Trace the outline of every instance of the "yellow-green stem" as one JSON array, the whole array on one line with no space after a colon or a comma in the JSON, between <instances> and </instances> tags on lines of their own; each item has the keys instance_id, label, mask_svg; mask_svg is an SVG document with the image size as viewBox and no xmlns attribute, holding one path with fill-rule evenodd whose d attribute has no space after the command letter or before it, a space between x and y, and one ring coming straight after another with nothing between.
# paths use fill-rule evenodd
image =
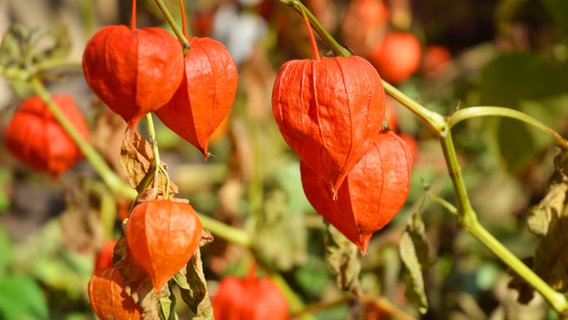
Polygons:
<instances>
[{"instance_id":1,"label":"yellow-green stem","mask_svg":"<svg viewBox=\"0 0 568 320\"><path fill-rule=\"evenodd\" d=\"M463 228L479 241L512 270L526 281L530 285L540 293L544 299L546 299L555 311L560 314L568 311L568 301L562 293L556 291L551 287L520 260L515 256L486 230L482 225L476 221L470 225L465 225Z\"/></svg>"},{"instance_id":2,"label":"yellow-green stem","mask_svg":"<svg viewBox=\"0 0 568 320\"><path fill-rule=\"evenodd\" d=\"M186 53L190 46L188 39L184 36L183 32L179 29L174 20L171 14L162 0L154 0L154 1L160 10L164 17L166 21L170 26L178 39L181 43L184 49L184 54Z\"/></svg>"},{"instance_id":3,"label":"yellow-green stem","mask_svg":"<svg viewBox=\"0 0 568 320\"><path fill-rule=\"evenodd\" d=\"M540 130L553 137L558 145L563 148L568 149L568 141L555 131L541 122L522 112L513 109L493 106L477 106L456 110L448 119L448 124L450 128L454 126L460 122L471 118L491 116L507 117L521 121L530 125Z\"/></svg>"},{"instance_id":4,"label":"yellow-green stem","mask_svg":"<svg viewBox=\"0 0 568 320\"><path fill-rule=\"evenodd\" d=\"M386 93L392 97L403 105L417 116L422 119L429 128L438 136L444 136L448 134L448 128L445 121L444 117L437 113L429 110L409 97L387 82L383 80L382 82Z\"/></svg>"},{"instance_id":5,"label":"yellow-green stem","mask_svg":"<svg viewBox=\"0 0 568 320\"><path fill-rule=\"evenodd\" d=\"M40 79L34 77L30 79L30 83L35 92L48 106L57 120L66 131L101 177L104 182L115 195L119 195L131 198L135 198L137 194L135 190L121 180L107 164L100 154L80 135L74 126L61 111L57 104L53 102L50 92L44 86Z\"/></svg>"},{"instance_id":6,"label":"yellow-green stem","mask_svg":"<svg viewBox=\"0 0 568 320\"><path fill-rule=\"evenodd\" d=\"M243 247L250 247L252 243L252 239L251 235L247 232L241 229L236 228L223 223L215 219L205 215L199 214L199 217L202 223L204 229L206 229L212 233L212 234L232 243L239 245Z\"/></svg>"}]
</instances>

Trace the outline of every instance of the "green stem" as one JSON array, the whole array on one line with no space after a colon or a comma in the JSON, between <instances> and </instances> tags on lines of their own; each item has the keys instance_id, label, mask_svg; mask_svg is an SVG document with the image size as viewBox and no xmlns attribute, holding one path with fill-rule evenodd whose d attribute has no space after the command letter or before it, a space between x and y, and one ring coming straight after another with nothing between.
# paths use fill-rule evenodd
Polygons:
<instances>
[{"instance_id":1,"label":"green stem","mask_svg":"<svg viewBox=\"0 0 568 320\"><path fill-rule=\"evenodd\" d=\"M281 0L284 4L292 8L301 15L303 11L306 15L312 26L320 36L329 48L333 51L335 55L344 57L352 55L352 52L347 49L338 43L327 31L309 9L303 5L300 1L296 0Z\"/></svg>"},{"instance_id":2,"label":"green stem","mask_svg":"<svg viewBox=\"0 0 568 320\"><path fill-rule=\"evenodd\" d=\"M424 121L429 128L437 135L442 137L448 135L448 131L449 129L444 118L440 114L431 111L421 105L403 93L387 82L383 80L382 82L386 93L388 94Z\"/></svg>"},{"instance_id":3,"label":"green stem","mask_svg":"<svg viewBox=\"0 0 568 320\"><path fill-rule=\"evenodd\" d=\"M171 14L164 3L163 0L154 0L154 1L160 10L168 24L169 24L176 36L179 40L181 43L184 49L184 54L186 53L190 46L190 44L188 40L180 30L176 24Z\"/></svg>"},{"instance_id":4,"label":"green stem","mask_svg":"<svg viewBox=\"0 0 568 320\"><path fill-rule=\"evenodd\" d=\"M494 116L506 117L518 120L533 126L534 127L541 130L554 138L559 146L565 149L568 149L568 141L555 131L541 122L522 112L513 109L493 106L477 106L456 110L448 119L448 124L450 128L467 119L479 117Z\"/></svg>"},{"instance_id":5,"label":"green stem","mask_svg":"<svg viewBox=\"0 0 568 320\"><path fill-rule=\"evenodd\" d=\"M48 106L58 121L83 153L87 159L99 174L105 183L113 193L130 198L135 198L137 194L136 191L118 177L115 173L107 164L100 154L79 134L74 126L61 111L57 104L53 102L51 94L37 77L30 78L30 83L35 92Z\"/></svg>"},{"instance_id":6,"label":"green stem","mask_svg":"<svg viewBox=\"0 0 568 320\"><path fill-rule=\"evenodd\" d=\"M155 131L152 114L148 112L145 117L147 125L148 133L150 141L152 148L154 159L154 186L156 187L161 180L159 178L160 172L164 175L166 186L162 186L162 193L165 199L169 199L169 186L170 188L169 177L167 171L162 165L158 146L157 137Z\"/></svg>"},{"instance_id":7,"label":"green stem","mask_svg":"<svg viewBox=\"0 0 568 320\"><path fill-rule=\"evenodd\" d=\"M549 303L557 313L562 314L568 310L568 302L565 295L556 291L552 288L543 280L515 256L496 239L480 224L478 222L463 227L467 231L479 241L510 268L541 294Z\"/></svg>"},{"instance_id":8,"label":"green stem","mask_svg":"<svg viewBox=\"0 0 568 320\"><path fill-rule=\"evenodd\" d=\"M457 200L458 213L460 217L460 220L468 219L471 221L459 221L465 224L473 223L477 222L477 218L473 209L472 209L466 186L461 171L461 167L458 160L451 133L450 131L444 136L439 138L442 149L450 177L453 185Z\"/></svg>"},{"instance_id":9,"label":"green stem","mask_svg":"<svg viewBox=\"0 0 568 320\"><path fill-rule=\"evenodd\" d=\"M202 223L204 229L209 230L212 234L230 242L239 245L243 247L251 247L252 243L252 238L249 233L245 231L228 225L221 222L210 217L205 215L199 214L199 217Z\"/></svg>"},{"instance_id":10,"label":"green stem","mask_svg":"<svg viewBox=\"0 0 568 320\"><path fill-rule=\"evenodd\" d=\"M453 184L457 199L458 206L457 211L457 217L462 228L473 236L479 241L491 252L528 283L543 296L558 313L562 313L568 310L568 302L563 294L556 291L537 275L489 233L478 221L476 213L472 207L467 193L467 189L463 178L450 131L445 137L440 137L440 141L450 176Z\"/></svg>"}]
</instances>

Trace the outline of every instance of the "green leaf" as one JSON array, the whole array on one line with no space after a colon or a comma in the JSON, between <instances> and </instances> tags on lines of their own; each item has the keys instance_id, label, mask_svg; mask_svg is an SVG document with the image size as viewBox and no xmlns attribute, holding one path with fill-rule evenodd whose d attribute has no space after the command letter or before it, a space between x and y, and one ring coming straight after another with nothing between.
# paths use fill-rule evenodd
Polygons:
<instances>
[{"instance_id":1,"label":"green leaf","mask_svg":"<svg viewBox=\"0 0 568 320\"><path fill-rule=\"evenodd\" d=\"M417 306L421 314L426 313L429 307L425 291L423 274L423 270L429 267L432 263L429 254L429 246L426 240L425 233L425 227L421 215L423 204L413 215L400 239L399 248L399 252L402 261L405 267L405 280L406 286L405 293L408 299Z\"/></svg>"},{"instance_id":2,"label":"green leaf","mask_svg":"<svg viewBox=\"0 0 568 320\"><path fill-rule=\"evenodd\" d=\"M39 286L31 278L20 275L12 275L4 278L0 278L0 318L5 319L34 320L49 319L49 313L46 300Z\"/></svg>"},{"instance_id":3,"label":"green leaf","mask_svg":"<svg viewBox=\"0 0 568 320\"><path fill-rule=\"evenodd\" d=\"M553 18L555 22L563 32L565 37L568 37L568 2L564 0L542 0L545 6Z\"/></svg>"},{"instance_id":4,"label":"green leaf","mask_svg":"<svg viewBox=\"0 0 568 320\"><path fill-rule=\"evenodd\" d=\"M482 77L480 91L481 105L494 105L514 108L518 108L520 102L526 100L538 100L566 93L568 92L568 87L564 84L568 83L568 70L546 59L544 55L533 53L510 53L499 56L485 66L481 73Z\"/></svg>"},{"instance_id":5,"label":"green leaf","mask_svg":"<svg viewBox=\"0 0 568 320\"><path fill-rule=\"evenodd\" d=\"M312 255L309 255L307 261L299 268L295 269L294 273L294 277L298 284L306 294L310 298L316 299L325 288L328 285L330 273L325 262L321 256L316 254Z\"/></svg>"},{"instance_id":6,"label":"green leaf","mask_svg":"<svg viewBox=\"0 0 568 320\"><path fill-rule=\"evenodd\" d=\"M536 144L531 133L526 125L515 120L505 118L499 120L497 123L497 139L501 156L505 162L507 169L514 174L518 172L531 163L540 149Z\"/></svg>"},{"instance_id":7,"label":"green leaf","mask_svg":"<svg viewBox=\"0 0 568 320\"><path fill-rule=\"evenodd\" d=\"M337 285L343 290L349 291L358 296L361 290L359 277L361 266L358 254L359 250L356 245L349 240L335 228L327 222L325 245L325 258L329 265L335 273Z\"/></svg>"}]
</instances>

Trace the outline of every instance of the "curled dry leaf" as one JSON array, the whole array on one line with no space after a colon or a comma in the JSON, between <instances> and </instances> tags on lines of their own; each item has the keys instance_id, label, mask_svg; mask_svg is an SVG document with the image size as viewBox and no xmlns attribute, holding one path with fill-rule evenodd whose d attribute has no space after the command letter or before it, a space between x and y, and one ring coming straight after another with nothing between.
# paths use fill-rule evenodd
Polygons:
<instances>
[{"instance_id":1,"label":"curled dry leaf","mask_svg":"<svg viewBox=\"0 0 568 320\"><path fill-rule=\"evenodd\" d=\"M377 134L371 149L353 169L342 186L337 190L337 200L334 200L332 192L321 178L302 161L300 165L304 192L315 210L334 226L365 253L368 243L373 232L379 230L392 220L402 207L408 194L410 177L411 158L405 142L393 132L389 132Z\"/></svg>"},{"instance_id":2,"label":"curled dry leaf","mask_svg":"<svg viewBox=\"0 0 568 320\"><path fill-rule=\"evenodd\" d=\"M207 149L209 139L215 130L228 115L236 95L238 83L238 72L234 61L226 47L219 42L210 38L201 38L189 37L190 48L185 58L183 79L172 99L163 107L157 110L156 114L167 127L199 149L207 160L209 155Z\"/></svg>"},{"instance_id":3,"label":"curled dry leaf","mask_svg":"<svg viewBox=\"0 0 568 320\"><path fill-rule=\"evenodd\" d=\"M121 150L121 157L120 162L126 174L127 179L131 187L136 188L140 194L150 190L152 186L149 181L154 178L155 166L155 162L152 147L146 139L136 131L127 129L123 139ZM178 194L179 188L171 180L169 183L170 187L169 194ZM159 185L166 185L165 177L159 173ZM167 170L167 165L162 162L162 164Z\"/></svg>"},{"instance_id":4,"label":"curled dry leaf","mask_svg":"<svg viewBox=\"0 0 568 320\"><path fill-rule=\"evenodd\" d=\"M169 200L150 200L139 204L134 208L126 224L125 234L127 243L130 251L138 263L151 277L155 291L159 292L169 279L185 265L186 265L198 247L202 234L202 224L194 209L187 203Z\"/></svg>"},{"instance_id":5,"label":"curled dry leaf","mask_svg":"<svg viewBox=\"0 0 568 320\"><path fill-rule=\"evenodd\" d=\"M284 139L299 156L306 166L324 181L328 189L338 190L350 171L371 147L374 139L380 131L385 113L385 96L381 80L378 74L369 62L359 56L324 58L318 61L312 60L290 60L281 67L274 85L272 99L273 114Z\"/></svg>"}]
</instances>

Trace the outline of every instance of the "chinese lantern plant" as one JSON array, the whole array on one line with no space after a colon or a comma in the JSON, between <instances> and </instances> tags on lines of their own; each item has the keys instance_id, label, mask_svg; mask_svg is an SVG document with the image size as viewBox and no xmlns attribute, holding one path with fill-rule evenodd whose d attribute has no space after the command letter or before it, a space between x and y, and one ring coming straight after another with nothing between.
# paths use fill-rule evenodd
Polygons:
<instances>
[{"instance_id":1,"label":"chinese lantern plant","mask_svg":"<svg viewBox=\"0 0 568 320\"><path fill-rule=\"evenodd\" d=\"M148 274L151 278L155 291L159 292L170 278L188 263L198 247L202 232L202 225L197 214L190 204L181 200L160 199L145 201L137 205L132 211L125 227L125 235L128 246L135 260Z\"/></svg>"},{"instance_id":2,"label":"chinese lantern plant","mask_svg":"<svg viewBox=\"0 0 568 320\"><path fill-rule=\"evenodd\" d=\"M84 156L77 145L57 120L47 104L37 95L24 100L20 103L11 120L4 137L7 148L14 157L32 169L46 173L53 177L57 177L80 161ZM61 111L71 122L79 135L86 140L89 136L89 128L83 115L76 105L72 97L67 95L56 95L51 98L59 107Z\"/></svg>"},{"instance_id":3,"label":"chinese lantern plant","mask_svg":"<svg viewBox=\"0 0 568 320\"><path fill-rule=\"evenodd\" d=\"M90 303L92 308L99 319L118 320L129 320L142 319L141 309L127 292L125 288L125 282L123 277L117 268L105 268L97 270L91 278L88 285L88 294Z\"/></svg>"},{"instance_id":4,"label":"chinese lantern plant","mask_svg":"<svg viewBox=\"0 0 568 320\"><path fill-rule=\"evenodd\" d=\"M325 218L350 240L358 246L361 252L365 253L371 236L376 231L381 229L392 220L402 207L408 195L412 157L405 141L399 137L392 131L378 133L373 143L373 146L349 173L345 182L338 190L336 199L320 177L302 162L300 167L303 188L308 199L318 213Z\"/></svg>"},{"instance_id":5,"label":"chinese lantern plant","mask_svg":"<svg viewBox=\"0 0 568 320\"><path fill-rule=\"evenodd\" d=\"M180 42L164 29L153 27L140 29L136 29L136 0L132 0L132 15L130 28L124 25L113 25L107 26L96 32L88 41L83 54L83 69L86 82L95 94L114 112L118 114L133 128L142 117L149 112L155 111L165 105L172 97L181 83L183 74L183 52Z\"/></svg>"},{"instance_id":6,"label":"chinese lantern plant","mask_svg":"<svg viewBox=\"0 0 568 320\"><path fill-rule=\"evenodd\" d=\"M184 58L183 71L183 79L179 87L170 101L155 113L167 127L200 150L206 160L209 156L208 149L208 141L214 132L228 115L236 95L238 83L238 74L236 65L227 48L219 42L210 38L189 37L190 48ZM180 1L185 38L188 33L185 29L185 14L182 1Z\"/></svg>"},{"instance_id":7,"label":"chinese lantern plant","mask_svg":"<svg viewBox=\"0 0 568 320\"><path fill-rule=\"evenodd\" d=\"M342 23L342 36L347 46L355 52L364 55L368 52L372 45L380 41L383 37L385 33L390 15L388 7L383 0L355 0L350 2L345 12Z\"/></svg>"},{"instance_id":8,"label":"chinese lantern plant","mask_svg":"<svg viewBox=\"0 0 568 320\"><path fill-rule=\"evenodd\" d=\"M380 42L376 43L369 53L369 59L377 69L382 78L386 81L394 84L398 84L404 82L414 73L419 69L421 61L421 46L419 41L412 33L406 32L388 32Z\"/></svg>"},{"instance_id":9,"label":"chinese lantern plant","mask_svg":"<svg viewBox=\"0 0 568 320\"><path fill-rule=\"evenodd\" d=\"M380 131L385 114L385 98L381 80L377 72L367 60L357 56L344 57L320 58L311 29L306 21L312 44L314 59L292 60L285 63L280 69L274 84L272 96L272 107L274 118L285 141L298 155L302 161L324 180L327 185L335 192L339 188L350 171L371 147L372 141Z\"/></svg>"},{"instance_id":10,"label":"chinese lantern plant","mask_svg":"<svg viewBox=\"0 0 568 320\"><path fill-rule=\"evenodd\" d=\"M214 314L216 320L261 320L265 319L280 320L289 319L288 312L288 304L284 296L278 287L270 278L266 277L256 278L256 267L253 265L245 278L240 278L233 276L226 277L221 280L217 289L217 294L212 298L212 303Z\"/></svg>"}]
</instances>

